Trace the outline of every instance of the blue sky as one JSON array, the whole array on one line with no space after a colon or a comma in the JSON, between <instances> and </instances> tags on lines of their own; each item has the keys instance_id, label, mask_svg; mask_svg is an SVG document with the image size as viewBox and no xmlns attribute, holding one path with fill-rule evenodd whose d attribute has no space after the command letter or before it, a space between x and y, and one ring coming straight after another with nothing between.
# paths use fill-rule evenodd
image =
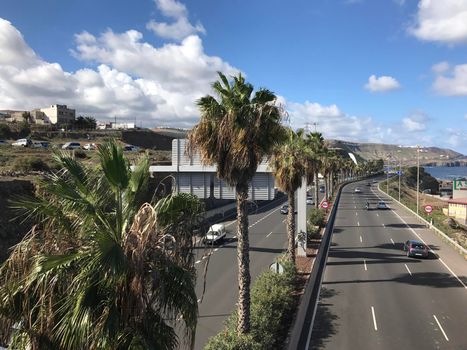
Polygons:
<instances>
[{"instance_id":1,"label":"blue sky","mask_svg":"<svg viewBox=\"0 0 467 350\"><path fill-rule=\"evenodd\" d=\"M77 109L78 114L93 115L100 119L135 120L147 127L160 126L190 127L199 119L194 100L208 93L218 70L231 74L242 72L256 87L266 87L274 91L289 114L291 126L302 127L315 121L325 137L354 141L447 147L467 155L467 0L393 0L237 1L195 1L153 0L124 1L2 0L0 7L0 109L29 109L63 102Z\"/></svg>"}]
</instances>

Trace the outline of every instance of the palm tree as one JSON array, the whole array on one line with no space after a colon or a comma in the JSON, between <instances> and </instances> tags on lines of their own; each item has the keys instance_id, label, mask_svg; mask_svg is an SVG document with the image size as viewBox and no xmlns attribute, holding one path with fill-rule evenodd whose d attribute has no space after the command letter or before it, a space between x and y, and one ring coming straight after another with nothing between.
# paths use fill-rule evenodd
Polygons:
<instances>
[{"instance_id":1,"label":"palm tree","mask_svg":"<svg viewBox=\"0 0 467 350\"><path fill-rule=\"evenodd\" d=\"M288 259L295 264L295 192L301 186L303 177L306 173L305 161L306 155L306 151L304 146L303 133L302 129L298 130L296 134L292 129L287 129L287 137L283 143L277 146L272 155L269 164L272 169L278 187L287 194L289 208L288 210L287 225L288 245L287 252Z\"/></svg>"},{"instance_id":2,"label":"palm tree","mask_svg":"<svg viewBox=\"0 0 467 350\"><path fill-rule=\"evenodd\" d=\"M14 206L40 223L17 245L9 258L0 268L0 332L4 343L8 341L13 349L175 349L179 341L173 326L180 325L186 329L184 338L192 347L197 318L197 300L194 287L196 279L192 251L192 228L203 208L199 201L191 195L173 195L161 199L154 204L143 203L143 195L147 190L149 161L147 157L141 158L132 172L121 147L112 141L99 147L100 168L87 168L67 153L57 153L53 156L62 169L41 182L36 198L23 198Z\"/></svg>"},{"instance_id":3,"label":"palm tree","mask_svg":"<svg viewBox=\"0 0 467 350\"><path fill-rule=\"evenodd\" d=\"M309 164L309 169L313 171L313 175L315 184L315 207L318 208L319 204L319 182L318 175L321 164L322 158L321 160L324 144L324 139L321 133L317 132L312 132L307 135L306 144L310 153Z\"/></svg>"},{"instance_id":4,"label":"palm tree","mask_svg":"<svg viewBox=\"0 0 467 350\"><path fill-rule=\"evenodd\" d=\"M239 286L238 318L237 329L239 334L249 333L250 327L250 282L247 202L249 185L256 171L258 165L264 157L270 154L283 135L283 128L280 123L282 117L278 108L274 105L275 95L267 89L259 89L253 94L253 86L245 81L244 77L240 74L230 83L226 76L219 72L219 80L213 83L212 87L218 98L208 95L197 101L201 114L201 119L189 134L189 151L199 151L202 163L209 165L217 164L217 176L231 186L235 187L237 204L237 236L238 240L237 251L239 270L238 282Z\"/></svg>"}]
</instances>

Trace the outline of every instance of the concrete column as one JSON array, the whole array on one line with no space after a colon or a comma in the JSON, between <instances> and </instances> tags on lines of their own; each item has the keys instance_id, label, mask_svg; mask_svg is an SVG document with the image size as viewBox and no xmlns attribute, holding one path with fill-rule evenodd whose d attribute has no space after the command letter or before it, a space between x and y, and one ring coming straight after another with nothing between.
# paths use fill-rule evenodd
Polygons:
<instances>
[{"instance_id":1,"label":"concrete column","mask_svg":"<svg viewBox=\"0 0 467 350\"><path fill-rule=\"evenodd\" d=\"M304 241L298 242L297 256L306 256L306 235L307 231L306 222L306 211L307 207L306 203L307 189L307 184L306 177L302 177L302 183L301 187L297 190L296 194L297 206L296 204L297 212L297 217L296 225L297 233L298 237L305 237Z\"/></svg>"}]
</instances>

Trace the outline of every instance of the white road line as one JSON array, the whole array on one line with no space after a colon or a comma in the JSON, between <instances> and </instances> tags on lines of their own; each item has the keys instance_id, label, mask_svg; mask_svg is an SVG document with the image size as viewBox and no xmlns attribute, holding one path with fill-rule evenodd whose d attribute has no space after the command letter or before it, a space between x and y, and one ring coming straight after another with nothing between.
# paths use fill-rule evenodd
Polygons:
<instances>
[{"instance_id":1,"label":"white road line","mask_svg":"<svg viewBox=\"0 0 467 350\"><path fill-rule=\"evenodd\" d=\"M358 216L358 213L356 211L355 215Z\"/></svg>"},{"instance_id":2,"label":"white road line","mask_svg":"<svg viewBox=\"0 0 467 350\"><path fill-rule=\"evenodd\" d=\"M382 226L385 227L385 224L383 222Z\"/></svg>"},{"instance_id":3,"label":"white road line","mask_svg":"<svg viewBox=\"0 0 467 350\"><path fill-rule=\"evenodd\" d=\"M377 217L379 217L379 215L380 214L376 213Z\"/></svg>"},{"instance_id":4,"label":"white road line","mask_svg":"<svg viewBox=\"0 0 467 350\"><path fill-rule=\"evenodd\" d=\"M360 241L362 244L362 236L360 234Z\"/></svg>"},{"instance_id":5,"label":"white road line","mask_svg":"<svg viewBox=\"0 0 467 350\"><path fill-rule=\"evenodd\" d=\"M394 246L395 244L395 243L391 237L390 241L391 241Z\"/></svg>"},{"instance_id":6,"label":"white road line","mask_svg":"<svg viewBox=\"0 0 467 350\"><path fill-rule=\"evenodd\" d=\"M411 276L412 276L412 274L407 265L405 263L404 265L405 267Z\"/></svg>"},{"instance_id":7,"label":"white road line","mask_svg":"<svg viewBox=\"0 0 467 350\"><path fill-rule=\"evenodd\" d=\"M375 307L371 306L371 311L372 313L374 328L376 332L378 330L376 320L374 308Z\"/></svg>"},{"instance_id":8,"label":"white road line","mask_svg":"<svg viewBox=\"0 0 467 350\"><path fill-rule=\"evenodd\" d=\"M215 248L217 249L214 249L214 252L217 252L219 248Z\"/></svg>"},{"instance_id":9,"label":"white road line","mask_svg":"<svg viewBox=\"0 0 467 350\"><path fill-rule=\"evenodd\" d=\"M265 236L268 237L274 232L271 231L270 233Z\"/></svg>"},{"instance_id":10,"label":"white road line","mask_svg":"<svg viewBox=\"0 0 467 350\"><path fill-rule=\"evenodd\" d=\"M438 259L449 271L459 282L465 289L467 289L467 285L465 285L461 279L457 276L441 258L438 258ZM428 246L428 245L413 228L409 226L406 222L397 212L393 211L406 226L421 240L424 244ZM434 251L431 249L430 248L430 253L435 255Z\"/></svg>"},{"instance_id":11,"label":"white road line","mask_svg":"<svg viewBox=\"0 0 467 350\"><path fill-rule=\"evenodd\" d=\"M365 258L364 260L363 258L364 266L365 271L367 271L367 266Z\"/></svg>"},{"instance_id":12,"label":"white road line","mask_svg":"<svg viewBox=\"0 0 467 350\"><path fill-rule=\"evenodd\" d=\"M201 260L198 260L194 263L197 264L201 262Z\"/></svg>"},{"instance_id":13,"label":"white road line","mask_svg":"<svg viewBox=\"0 0 467 350\"><path fill-rule=\"evenodd\" d=\"M357 207L358 206L355 206L355 210Z\"/></svg>"},{"instance_id":14,"label":"white road line","mask_svg":"<svg viewBox=\"0 0 467 350\"><path fill-rule=\"evenodd\" d=\"M357 225L360 226L359 220L358 222L357 220Z\"/></svg>"},{"instance_id":15,"label":"white road line","mask_svg":"<svg viewBox=\"0 0 467 350\"><path fill-rule=\"evenodd\" d=\"M446 340L449 341L449 340L445 332L440 323L435 315L433 315L434 318L438 325L438 326L443 334Z\"/></svg>"}]
</instances>

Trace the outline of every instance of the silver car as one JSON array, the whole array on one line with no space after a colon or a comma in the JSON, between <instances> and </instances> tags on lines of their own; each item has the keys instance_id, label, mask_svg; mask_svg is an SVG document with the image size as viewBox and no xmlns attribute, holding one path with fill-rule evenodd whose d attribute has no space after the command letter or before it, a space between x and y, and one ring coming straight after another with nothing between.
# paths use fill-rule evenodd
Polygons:
<instances>
[{"instance_id":1,"label":"silver car","mask_svg":"<svg viewBox=\"0 0 467 350\"><path fill-rule=\"evenodd\" d=\"M403 250L407 252L407 256L410 257L422 257L427 258L429 254L429 249L423 242L415 240L407 240L404 245Z\"/></svg>"}]
</instances>

